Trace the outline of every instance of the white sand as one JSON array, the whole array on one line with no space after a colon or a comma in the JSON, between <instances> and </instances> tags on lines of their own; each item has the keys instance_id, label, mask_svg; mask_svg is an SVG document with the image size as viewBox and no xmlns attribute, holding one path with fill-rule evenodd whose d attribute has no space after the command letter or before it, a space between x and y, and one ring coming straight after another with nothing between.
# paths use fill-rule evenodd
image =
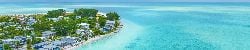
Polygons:
<instances>
[{"instance_id":1,"label":"white sand","mask_svg":"<svg viewBox=\"0 0 250 50\"><path fill-rule=\"evenodd\" d=\"M77 43L76 46L72 46L63 48L63 50L73 50L80 47L89 43L91 43L104 38L107 37L108 37L115 34L117 33L113 33L115 32L120 32L118 31L122 28L118 28L117 30L113 32L108 34L96 36L93 38L91 38L86 41L82 41Z\"/></svg>"}]
</instances>

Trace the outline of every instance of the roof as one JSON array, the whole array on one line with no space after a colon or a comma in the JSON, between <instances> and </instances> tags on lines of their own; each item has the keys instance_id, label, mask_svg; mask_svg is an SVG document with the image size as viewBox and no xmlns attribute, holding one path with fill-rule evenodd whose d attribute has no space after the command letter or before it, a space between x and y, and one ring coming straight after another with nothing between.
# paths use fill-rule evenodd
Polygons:
<instances>
[{"instance_id":1,"label":"roof","mask_svg":"<svg viewBox=\"0 0 250 50\"><path fill-rule=\"evenodd\" d=\"M67 37L60 40L63 41L67 43L75 43L77 41L72 37Z\"/></svg>"},{"instance_id":2,"label":"roof","mask_svg":"<svg viewBox=\"0 0 250 50\"><path fill-rule=\"evenodd\" d=\"M62 18L64 16L59 16L57 17Z\"/></svg>"},{"instance_id":3,"label":"roof","mask_svg":"<svg viewBox=\"0 0 250 50\"><path fill-rule=\"evenodd\" d=\"M79 34L84 33L82 32L86 30L82 29L78 29L77 28L76 33Z\"/></svg>"},{"instance_id":4,"label":"roof","mask_svg":"<svg viewBox=\"0 0 250 50\"><path fill-rule=\"evenodd\" d=\"M23 36L16 36L13 38L26 38Z\"/></svg>"},{"instance_id":5,"label":"roof","mask_svg":"<svg viewBox=\"0 0 250 50\"><path fill-rule=\"evenodd\" d=\"M51 44L50 45L46 45L42 48L57 48L57 46Z\"/></svg>"},{"instance_id":6,"label":"roof","mask_svg":"<svg viewBox=\"0 0 250 50\"><path fill-rule=\"evenodd\" d=\"M27 38L23 36L15 36L14 39L17 40L25 40Z\"/></svg>"},{"instance_id":7,"label":"roof","mask_svg":"<svg viewBox=\"0 0 250 50\"><path fill-rule=\"evenodd\" d=\"M49 31L46 31L42 32L42 35L45 36L50 35L56 33L56 32Z\"/></svg>"},{"instance_id":8,"label":"roof","mask_svg":"<svg viewBox=\"0 0 250 50\"><path fill-rule=\"evenodd\" d=\"M49 43L47 42L43 42L35 44L37 46L41 46Z\"/></svg>"},{"instance_id":9,"label":"roof","mask_svg":"<svg viewBox=\"0 0 250 50\"><path fill-rule=\"evenodd\" d=\"M77 25L85 26L83 25L90 25L86 23L81 23Z\"/></svg>"},{"instance_id":10,"label":"roof","mask_svg":"<svg viewBox=\"0 0 250 50\"><path fill-rule=\"evenodd\" d=\"M46 34L53 33L57 33L56 32L48 31L45 31L41 33Z\"/></svg>"},{"instance_id":11,"label":"roof","mask_svg":"<svg viewBox=\"0 0 250 50\"><path fill-rule=\"evenodd\" d=\"M110 21L108 19L106 23L109 24L114 24L116 22L114 21Z\"/></svg>"},{"instance_id":12,"label":"roof","mask_svg":"<svg viewBox=\"0 0 250 50\"><path fill-rule=\"evenodd\" d=\"M51 43L51 44L56 45L60 45L64 42L57 40L52 42Z\"/></svg>"},{"instance_id":13,"label":"roof","mask_svg":"<svg viewBox=\"0 0 250 50\"><path fill-rule=\"evenodd\" d=\"M45 37L34 37L37 38L45 39Z\"/></svg>"},{"instance_id":14,"label":"roof","mask_svg":"<svg viewBox=\"0 0 250 50\"><path fill-rule=\"evenodd\" d=\"M24 15L18 15L18 17L24 17Z\"/></svg>"},{"instance_id":15,"label":"roof","mask_svg":"<svg viewBox=\"0 0 250 50\"><path fill-rule=\"evenodd\" d=\"M98 11L97 15L104 15L104 17L107 17L106 14L107 13L99 12Z\"/></svg>"},{"instance_id":16,"label":"roof","mask_svg":"<svg viewBox=\"0 0 250 50\"><path fill-rule=\"evenodd\" d=\"M14 39L3 39L5 40L1 40L4 41L18 41Z\"/></svg>"},{"instance_id":17,"label":"roof","mask_svg":"<svg viewBox=\"0 0 250 50\"><path fill-rule=\"evenodd\" d=\"M60 20L57 18L48 18L49 20L58 21Z\"/></svg>"}]
</instances>

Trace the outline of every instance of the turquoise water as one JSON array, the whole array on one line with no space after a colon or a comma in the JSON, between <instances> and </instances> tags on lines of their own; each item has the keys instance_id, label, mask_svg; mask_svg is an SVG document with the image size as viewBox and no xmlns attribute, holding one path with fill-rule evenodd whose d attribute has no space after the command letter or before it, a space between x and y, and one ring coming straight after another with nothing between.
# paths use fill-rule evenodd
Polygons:
<instances>
[{"instance_id":1,"label":"turquoise water","mask_svg":"<svg viewBox=\"0 0 250 50\"><path fill-rule=\"evenodd\" d=\"M75 50L248 50L250 45L250 3L24 3L17 3L13 4L7 3L2 5L1 5L0 10L1 8L0 14L7 14L14 13L18 14L39 13L44 13L48 10L51 10L61 8L66 10L71 11L75 8L94 8L98 9L103 12L115 11L119 13L121 16L123 24L125 25L121 32L113 36L96 41L96 42L85 45L78 48Z\"/></svg>"}]
</instances>

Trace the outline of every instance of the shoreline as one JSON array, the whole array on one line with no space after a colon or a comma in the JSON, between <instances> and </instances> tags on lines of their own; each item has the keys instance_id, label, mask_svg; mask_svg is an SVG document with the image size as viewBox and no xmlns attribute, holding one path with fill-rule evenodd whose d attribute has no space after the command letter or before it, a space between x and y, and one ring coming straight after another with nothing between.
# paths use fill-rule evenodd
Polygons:
<instances>
[{"instance_id":1,"label":"shoreline","mask_svg":"<svg viewBox=\"0 0 250 50\"><path fill-rule=\"evenodd\" d=\"M22 15L28 16L31 15L36 15L40 14L44 15L48 13L44 12L42 13L28 13L20 14L22 13L10 14L0 14L0 16L9 16ZM102 12L97 12L97 14L102 14L103 15L107 13ZM68 13L74 13L72 12L65 12Z\"/></svg>"},{"instance_id":2,"label":"shoreline","mask_svg":"<svg viewBox=\"0 0 250 50\"><path fill-rule=\"evenodd\" d=\"M90 43L92 43L105 38L108 37L109 37L118 33L118 31L119 33L122 28L122 26L121 28L122 24L116 28L118 29L110 33L103 35L96 36L87 40L88 41L82 41L77 43L73 46L67 46L67 48L63 47L62 46L62 50L74 50L82 46L86 45Z\"/></svg>"},{"instance_id":3,"label":"shoreline","mask_svg":"<svg viewBox=\"0 0 250 50\"><path fill-rule=\"evenodd\" d=\"M110 32L107 33L107 34L95 36L91 38L90 38L87 40L83 40L77 41L77 42L70 45L65 46L61 47L58 47L62 50L72 50L73 49L74 50L81 47L82 46L84 46L90 43L92 43L102 39L107 38L118 33L118 31L119 33L122 28L123 24L121 22L120 25L118 27L114 27L114 30ZM23 15L24 16L37 15L41 14L44 15L44 13L37 13L35 14L15 14L1 15L0 16L16 16ZM97 14L104 15L106 15L106 13L101 12L97 12ZM65 12L68 13L74 13L72 12Z\"/></svg>"}]
</instances>

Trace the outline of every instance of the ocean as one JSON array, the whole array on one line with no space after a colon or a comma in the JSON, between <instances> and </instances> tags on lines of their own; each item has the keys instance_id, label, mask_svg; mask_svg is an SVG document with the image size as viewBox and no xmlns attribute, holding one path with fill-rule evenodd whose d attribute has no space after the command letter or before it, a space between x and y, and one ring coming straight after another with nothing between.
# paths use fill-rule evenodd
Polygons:
<instances>
[{"instance_id":1,"label":"ocean","mask_svg":"<svg viewBox=\"0 0 250 50\"><path fill-rule=\"evenodd\" d=\"M249 50L250 48L250 3L239 2L239 3L235 2L225 3L221 2L215 3L209 3L201 2L203 3L193 2L186 3L184 2L158 2L160 3L155 2L151 3L150 1L145 3L4 3L0 4L0 14L4 15L9 14L30 14L45 13L49 10L60 9L65 9L68 11L72 11L76 8L94 8L106 13L109 12L117 12L121 16L121 20L124 25L120 33L114 35L80 47L75 50Z\"/></svg>"}]
</instances>

